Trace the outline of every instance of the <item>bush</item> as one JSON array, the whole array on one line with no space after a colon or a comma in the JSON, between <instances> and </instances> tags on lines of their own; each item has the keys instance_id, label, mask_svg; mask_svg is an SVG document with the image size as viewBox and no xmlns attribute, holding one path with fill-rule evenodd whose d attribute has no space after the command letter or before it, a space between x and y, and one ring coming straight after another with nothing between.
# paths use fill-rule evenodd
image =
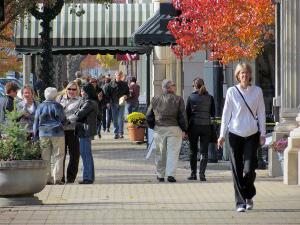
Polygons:
<instances>
[{"instance_id":1,"label":"bush","mask_svg":"<svg viewBox=\"0 0 300 225\"><path fill-rule=\"evenodd\" d=\"M28 134L26 130L26 126L19 124L17 121L20 115L15 109L11 112L6 112L6 125L1 124L1 129L2 137L0 140L0 160L8 161L13 160L28 160L41 159L41 151L38 142L34 142L28 139Z\"/></svg>"}]
</instances>

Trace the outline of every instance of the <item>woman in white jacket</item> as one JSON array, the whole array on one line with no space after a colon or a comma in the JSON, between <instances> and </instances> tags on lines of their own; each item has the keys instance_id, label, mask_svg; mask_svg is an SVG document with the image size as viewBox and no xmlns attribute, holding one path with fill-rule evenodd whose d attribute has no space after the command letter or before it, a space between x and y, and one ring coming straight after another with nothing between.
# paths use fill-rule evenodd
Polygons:
<instances>
[{"instance_id":1,"label":"woman in white jacket","mask_svg":"<svg viewBox=\"0 0 300 225\"><path fill-rule=\"evenodd\" d=\"M252 199L256 193L254 183L256 176L255 170L257 166L257 150L260 144L264 144L265 140L265 105L261 88L251 84L252 76L251 66L245 63L241 63L237 65L235 72L235 77L238 83L239 84L228 89L226 96L223 112L220 132L220 136L218 140L218 147L222 146L225 140L225 134L228 128L229 134L229 143L231 147L230 158L234 184L236 207L237 212L244 212L253 208L253 201Z\"/></svg>"}]
</instances>

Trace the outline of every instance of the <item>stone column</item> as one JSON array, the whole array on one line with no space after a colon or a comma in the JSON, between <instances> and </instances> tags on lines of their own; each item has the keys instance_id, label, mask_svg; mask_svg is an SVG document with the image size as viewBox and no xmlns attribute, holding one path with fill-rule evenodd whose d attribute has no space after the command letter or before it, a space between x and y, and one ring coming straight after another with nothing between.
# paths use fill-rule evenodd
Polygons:
<instances>
[{"instance_id":1,"label":"stone column","mask_svg":"<svg viewBox=\"0 0 300 225\"><path fill-rule=\"evenodd\" d=\"M31 56L29 55L23 55L23 85L28 85L30 84L30 80L31 64Z\"/></svg>"},{"instance_id":2,"label":"stone column","mask_svg":"<svg viewBox=\"0 0 300 225\"><path fill-rule=\"evenodd\" d=\"M166 64L168 63L168 59L166 59L166 47L154 47L153 54L153 92L152 92L154 96L160 95L162 92L162 85L161 87L162 82L166 77Z\"/></svg>"},{"instance_id":3,"label":"stone column","mask_svg":"<svg viewBox=\"0 0 300 225\"><path fill-rule=\"evenodd\" d=\"M285 134L289 134L291 130L295 129L298 125L295 119L299 110L297 108L300 103L300 49L300 0L281 0L281 5L280 12L281 16L280 27L281 34L280 47L281 50L280 55L281 92L280 101L281 105L280 116L280 121L275 128L274 139L276 140ZM297 170L297 159L298 157L296 152L298 148L297 147L298 139L300 139L300 134L296 128L297 131L291 132L291 136L289 139L289 145L284 154L284 159L285 163L284 170L284 182L287 184L296 184L297 180L292 170Z\"/></svg>"}]
</instances>

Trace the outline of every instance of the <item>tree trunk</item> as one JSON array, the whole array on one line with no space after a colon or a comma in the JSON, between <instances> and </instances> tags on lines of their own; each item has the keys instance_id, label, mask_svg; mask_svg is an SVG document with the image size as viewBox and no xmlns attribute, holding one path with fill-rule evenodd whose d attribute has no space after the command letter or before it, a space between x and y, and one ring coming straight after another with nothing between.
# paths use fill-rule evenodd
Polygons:
<instances>
[{"instance_id":1,"label":"tree trunk","mask_svg":"<svg viewBox=\"0 0 300 225\"><path fill-rule=\"evenodd\" d=\"M50 25L50 21L43 18L41 24L42 28L42 32L40 33L41 37L41 45L42 49L41 58L41 65L40 78L44 81L45 87L50 87L54 85L53 78L54 74L53 67L52 45L50 37L51 28Z\"/></svg>"}]
</instances>

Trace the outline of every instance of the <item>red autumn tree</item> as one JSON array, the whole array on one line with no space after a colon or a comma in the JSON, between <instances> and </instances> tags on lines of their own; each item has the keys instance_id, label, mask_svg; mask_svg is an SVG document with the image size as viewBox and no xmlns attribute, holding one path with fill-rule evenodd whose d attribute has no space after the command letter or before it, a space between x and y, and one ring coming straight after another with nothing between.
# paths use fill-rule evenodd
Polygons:
<instances>
[{"instance_id":1,"label":"red autumn tree","mask_svg":"<svg viewBox=\"0 0 300 225\"><path fill-rule=\"evenodd\" d=\"M17 57L13 54L14 44L11 40L13 35L13 31L12 26L6 26L1 32L4 38L2 40L0 37L0 76L6 75L5 74L8 70L14 71L20 71L22 63L18 61Z\"/></svg>"},{"instance_id":2,"label":"red autumn tree","mask_svg":"<svg viewBox=\"0 0 300 225\"><path fill-rule=\"evenodd\" d=\"M172 47L176 55L180 56L184 55L188 56L197 51L202 50L208 50L209 54L209 59L214 60L219 60L225 64L231 61L242 59L253 59L262 52L264 44L269 40L273 30L274 18L274 8L271 0L173 0L174 7L181 10L181 15L168 23L168 28L176 40L177 45Z\"/></svg>"}]
</instances>

